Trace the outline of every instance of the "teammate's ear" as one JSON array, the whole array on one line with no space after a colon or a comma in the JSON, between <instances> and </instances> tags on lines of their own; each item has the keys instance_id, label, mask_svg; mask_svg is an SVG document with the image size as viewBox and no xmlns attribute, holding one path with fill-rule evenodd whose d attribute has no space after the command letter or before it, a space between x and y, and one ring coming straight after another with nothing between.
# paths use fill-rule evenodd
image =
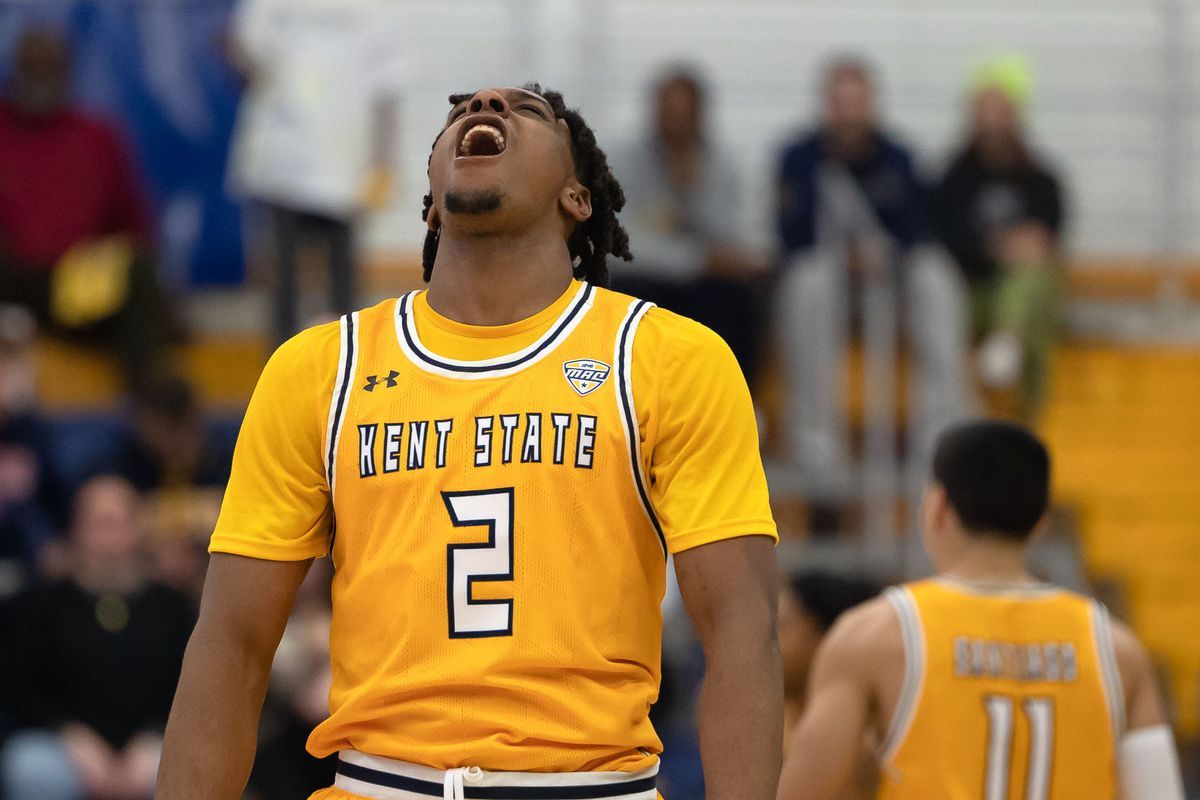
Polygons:
<instances>
[{"instance_id":1,"label":"teammate's ear","mask_svg":"<svg viewBox=\"0 0 1200 800\"><path fill-rule=\"evenodd\" d=\"M432 205L429 209L426 219L428 229L433 232L440 230L440 222L439 213L436 205Z\"/></svg>"},{"instance_id":2,"label":"teammate's ear","mask_svg":"<svg viewBox=\"0 0 1200 800\"><path fill-rule=\"evenodd\" d=\"M581 223L590 218L592 211L590 192L587 188L576 182L564 187L560 194L560 205L564 212L576 222Z\"/></svg>"}]
</instances>

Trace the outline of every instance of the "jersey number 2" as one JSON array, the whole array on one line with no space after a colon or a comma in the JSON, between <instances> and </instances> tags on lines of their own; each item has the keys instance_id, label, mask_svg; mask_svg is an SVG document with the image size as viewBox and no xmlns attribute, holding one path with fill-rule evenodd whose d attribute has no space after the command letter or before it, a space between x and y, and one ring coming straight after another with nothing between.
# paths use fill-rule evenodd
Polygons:
<instances>
[{"instance_id":1,"label":"jersey number 2","mask_svg":"<svg viewBox=\"0 0 1200 800\"><path fill-rule=\"evenodd\" d=\"M513 545L513 488L443 493L442 497L454 527L487 527L487 542L447 545L447 604L449 616L449 637L454 638L481 638L513 635L513 599L477 600L472 597L475 582L512 581L514 576Z\"/></svg>"},{"instance_id":2,"label":"jersey number 2","mask_svg":"<svg viewBox=\"0 0 1200 800\"><path fill-rule=\"evenodd\" d=\"M1011 696L993 694L985 696L984 703L988 719L988 740L984 795L984 800L1007 800L1012 763L1012 745L1014 726L1014 700ZM1054 704L1049 697L1030 697L1023 700L1024 713L1029 726L1029 745L1024 800L1048 800L1054 742Z\"/></svg>"}]
</instances>

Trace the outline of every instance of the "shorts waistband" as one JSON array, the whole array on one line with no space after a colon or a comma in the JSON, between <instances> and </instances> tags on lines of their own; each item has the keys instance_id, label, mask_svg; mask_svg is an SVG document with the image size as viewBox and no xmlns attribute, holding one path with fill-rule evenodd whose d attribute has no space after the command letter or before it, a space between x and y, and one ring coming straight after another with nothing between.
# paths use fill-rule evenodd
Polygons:
<instances>
[{"instance_id":1,"label":"shorts waistband","mask_svg":"<svg viewBox=\"0 0 1200 800\"><path fill-rule=\"evenodd\" d=\"M656 779L658 764L636 772L629 773L617 771L552 773L486 771L476 766L443 770L347 750L340 752L335 787L372 800L427 800L432 797L450 800L657 800Z\"/></svg>"}]
</instances>

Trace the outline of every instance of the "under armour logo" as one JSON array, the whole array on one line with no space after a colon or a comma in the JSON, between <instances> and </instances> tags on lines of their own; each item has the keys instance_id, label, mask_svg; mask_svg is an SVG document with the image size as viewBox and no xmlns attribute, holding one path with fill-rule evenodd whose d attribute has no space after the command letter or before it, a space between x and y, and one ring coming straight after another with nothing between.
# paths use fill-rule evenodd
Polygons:
<instances>
[{"instance_id":1,"label":"under armour logo","mask_svg":"<svg viewBox=\"0 0 1200 800\"><path fill-rule=\"evenodd\" d=\"M386 388L393 388L397 386L397 379L400 373L394 370L390 370L387 376L383 377L383 382ZM371 392L381 382L379 376L375 375L368 376L366 385L363 387L365 391Z\"/></svg>"}]
</instances>

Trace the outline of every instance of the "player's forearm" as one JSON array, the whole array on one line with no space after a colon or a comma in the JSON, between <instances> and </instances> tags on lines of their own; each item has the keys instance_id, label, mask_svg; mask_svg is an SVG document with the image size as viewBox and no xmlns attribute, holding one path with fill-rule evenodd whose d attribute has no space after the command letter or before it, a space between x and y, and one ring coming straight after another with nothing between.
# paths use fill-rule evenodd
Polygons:
<instances>
[{"instance_id":1,"label":"player's forearm","mask_svg":"<svg viewBox=\"0 0 1200 800\"><path fill-rule=\"evenodd\" d=\"M769 636L765 631L759 636L717 636L707 657L708 668L700 700L699 729L707 799L712 800L772 800L775 796L780 770L782 746L783 693L779 652L772 630Z\"/></svg>"},{"instance_id":2,"label":"player's forearm","mask_svg":"<svg viewBox=\"0 0 1200 800\"><path fill-rule=\"evenodd\" d=\"M270 662L216 632L198 627L189 644L178 689L167 726L155 800L236 800L241 797L254 760L258 723L269 675Z\"/></svg>"}]
</instances>

